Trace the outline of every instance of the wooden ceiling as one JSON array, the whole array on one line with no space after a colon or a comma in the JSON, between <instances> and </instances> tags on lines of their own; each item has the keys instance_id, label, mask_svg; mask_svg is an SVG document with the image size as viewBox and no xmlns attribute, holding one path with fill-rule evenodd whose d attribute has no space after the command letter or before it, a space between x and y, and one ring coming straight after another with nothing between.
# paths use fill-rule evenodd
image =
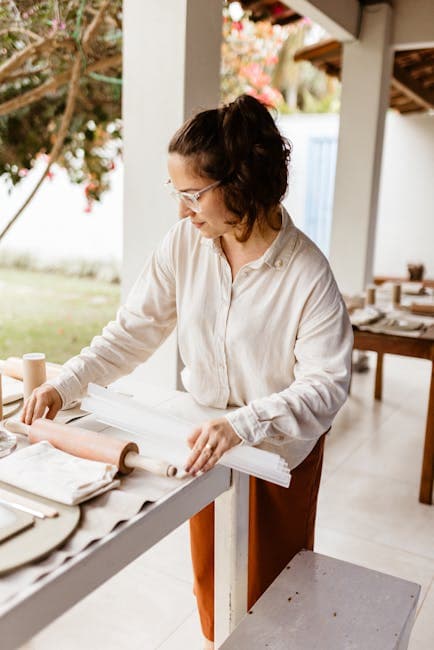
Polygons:
<instances>
[{"instance_id":1,"label":"wooden ceiling","mask_svg":"<svg viewBox=\"0 0 434 650\"><path fill-rule=\"evenodd\" d=\"M254 21L266 20L274 24L284 25L300 20L304 17L288 7L286 3L274 0L242 0L241 3L244 9L251 11L250 19Z\"/></svg>"},{"instance_id":2,"label":"wooden ceiling","mask_svg":"<svg viewBox=\"0 0 434 650\"><path fill-rule=\"evenodd\" d=\"M434 48L399 51L395 51L393 71L390 88L390 106L403 114L434 109ZM306 60L330 75L340 78L341 74L342 46L340 42L335 40L327 40L298 51L295 56L296 61ZM274 24L284 25L300 20L304 17L293 11L286 3L273 0L244 0L240 3L251 12L250 16L253 21L266 20ZM372 0L361 0L361 4L367 4Z\"/></svg>"},{"instance_id":3,"label":"wooden ceiling","mask_svg":"<svg viewBox=\"0 0 434 650\"><path fill-rule=\"evenodd\" d=\"M424 49L395 51L393 69L390 86L389 101L389 106L403 114L434 109L434 49ZM335 40L328 40L300 50L293 56L296 61L306 60L330 75L340 78L341 74L342 44Z\"/></svg>"}]
</instances>

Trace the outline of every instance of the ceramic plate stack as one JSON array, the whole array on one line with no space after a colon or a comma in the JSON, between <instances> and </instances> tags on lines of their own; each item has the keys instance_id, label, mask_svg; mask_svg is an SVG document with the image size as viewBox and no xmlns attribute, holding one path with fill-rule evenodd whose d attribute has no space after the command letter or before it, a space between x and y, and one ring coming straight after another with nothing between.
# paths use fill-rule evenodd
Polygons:
<instances>
[{"instance_id":1,"label":"ceramic plate stack","mask_svg":"<svg viewBox=\"0 0 434 650\"><path fill-rule=\"evenodd\" d=\"M2 391L3 413L3 418L6 419L17 413L21 407L23 396L23 383L19 380L13 378L6 375L2 375Z\"/></svg>"},{"instance_id":2,"label":"ceramic plate stack","mask_svg":"<svg viewBox=\"0 0 434 650\"><path fill-rule=\"evenodd\" d=\"M55 508L59 514L55 517L42 519L34 517L33 524L12 536L0 542L0 575L7 573L23 565L44 557L67 540L77 527L80 519L80 507L64 505L29 493L4 483L0 482L0 488L4 489L19 496L31 498L32 500Z\"/></svg>"}]
</instances>

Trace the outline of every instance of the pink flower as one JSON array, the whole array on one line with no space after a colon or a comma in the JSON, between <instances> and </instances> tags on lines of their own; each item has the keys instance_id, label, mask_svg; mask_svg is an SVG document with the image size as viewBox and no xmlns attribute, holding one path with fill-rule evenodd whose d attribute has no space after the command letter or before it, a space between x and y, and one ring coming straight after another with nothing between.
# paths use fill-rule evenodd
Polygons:
<instances>
[{"instance_id":1,"label":"pink flower","mask_svg":"<svg viewBox=\"0 0 434 650\"><path fill-rule=\"evenodd\" d=\"M275 55L270 55L266 57L265 62L266 65L275 65L278 61L278 56L274 54Z\"/></svg>"},{"instance_id":2,"label":"pink flower","mask_svg":"<svg viewBox=\"0 0 434 650\"><path fill-rule=\"evenodd\" d=\"M270 83L270 79L269 75L265 73L260 64L253 62L241 67L240 72L241 76L243 76L253 85L259 88Z\"/></svg>"},{"instance_id":3,"label":"pink flower","mask_svg":"<svg viewBox=\"0 0 434 650\"><path fill-rule=\"evenodd\" d=\"M253 94L259 101L268 105L274 106L282 101L282 97L281 93L277 90L269 86L267 86L263 88L262 87L261 92Z\"/></svg>"}]
</instances>

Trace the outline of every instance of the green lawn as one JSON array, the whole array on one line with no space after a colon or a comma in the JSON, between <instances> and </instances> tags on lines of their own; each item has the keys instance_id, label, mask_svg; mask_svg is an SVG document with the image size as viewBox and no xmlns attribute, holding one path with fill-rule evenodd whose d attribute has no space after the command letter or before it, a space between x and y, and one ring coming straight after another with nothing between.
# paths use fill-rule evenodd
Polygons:
<instances>
[{"instance_id":1,"label":"green lawn","mask_svg":"<svg viewBox=\"0 0 434 650\"><path fill-rule=\"evenodd\" d=\"M114 318L120 297L120 285L110 284L93 279L69 277L52 273L25 271L0 267L0 360L12 356L21 356L27 352L44 352L48 361L62 363L80 351L101 329L108 321Z\"/></svg>"}]
</instances>

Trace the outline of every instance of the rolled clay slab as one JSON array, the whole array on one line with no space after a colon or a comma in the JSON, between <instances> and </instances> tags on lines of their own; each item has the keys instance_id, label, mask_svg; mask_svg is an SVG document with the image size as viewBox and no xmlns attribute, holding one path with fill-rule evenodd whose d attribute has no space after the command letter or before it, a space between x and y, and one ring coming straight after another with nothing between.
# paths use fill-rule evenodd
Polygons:
<instances>
[{"instance_id":1,"label":"rolled clay slab","mask_svg":"<svg viewBox=\"0 0 434 650\"><path fill-rule=\"evenodd\" d=\"M23 379L23 360L18 357L10 357L5 360L0 362L1 366L1 370L3 374L22 381ZM48 362L46 364L46 371L47 379L54 379L60 374L62 367L60 364L56 364Z\"/></svg>"}]
</instances>

